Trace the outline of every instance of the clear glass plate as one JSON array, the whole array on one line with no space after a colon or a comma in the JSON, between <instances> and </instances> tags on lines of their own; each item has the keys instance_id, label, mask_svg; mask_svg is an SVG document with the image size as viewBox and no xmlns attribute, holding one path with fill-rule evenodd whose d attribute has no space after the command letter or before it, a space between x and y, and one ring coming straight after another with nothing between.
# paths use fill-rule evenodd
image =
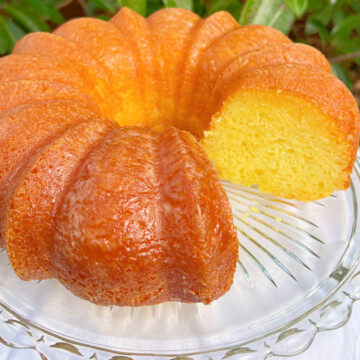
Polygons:
<instances>
[{"instance_id":1,"label":"clear glass plate","mask_svg":"<svg viewBox=\"0 0 360 360\"><path fill-rule=\"evenodd\" d=\"M122 307L100 307L75 297L55 280L23 282L16 277L11 268L5 251L0 253L0 304L2 308L0 315L0 342L16 349L28 349L29 353L40 355L42 359L63 359L65 354L72 358L101 359L128 359L158 357L189 359L229 358L260 359L274 355L293 355L305 350L309 346L318 331L338 327L345 323L350 316L352 303L360 297L360 275L352 276L360 256L358 201L360 197L360 181L359 158L357 160L352 177L351 188L345 192L336 192L328 198L312 203L304 203L285 200L262 194L255 189L242 188L227 182L223 182L233 208L234 220L237 227L241 254L232 289L224 296L210 305L170 303L149 307L132 308Z\"/></svg>"}]
</instances>

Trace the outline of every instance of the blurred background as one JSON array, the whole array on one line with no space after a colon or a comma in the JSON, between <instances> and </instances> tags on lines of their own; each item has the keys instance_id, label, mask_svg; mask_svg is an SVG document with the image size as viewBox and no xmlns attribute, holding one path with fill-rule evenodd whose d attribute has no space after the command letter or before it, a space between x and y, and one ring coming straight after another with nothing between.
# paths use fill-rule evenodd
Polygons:
<instances>
[{"instance_id":1,"label":"blurred background","mask_svg":"<svg viewBox=\"0 0 360 360\"><path fill-rule=\"evenodd\" d=\"M118 11L121 6L126 6L145 16L165 7L179 7L194 11L203 18L217 11L224 10L229 11L240 24L261 24L271 26L290 36L293 41L308 44L314 46L324 53L330 62L334 73L340 78L353 93L360 107L360 0L228 0L0 0L0 55L5 55L11 52L17 40L29 32L50 31L69 19L86 16L95 17L106 20Z\"/></svg>"}]
</instances>

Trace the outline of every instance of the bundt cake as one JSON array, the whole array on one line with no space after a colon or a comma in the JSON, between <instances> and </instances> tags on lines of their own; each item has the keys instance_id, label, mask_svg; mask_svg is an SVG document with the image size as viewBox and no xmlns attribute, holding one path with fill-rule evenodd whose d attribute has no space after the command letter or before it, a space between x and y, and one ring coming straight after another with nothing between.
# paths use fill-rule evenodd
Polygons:
<instances>
[{"instance_id":1,"label":"bundt cake","mask_svg":"<svg viewBox=\"0 0 360 360\"><path fill-rule=\"evenodd\" d=\"M202 302L207 303L225 293L230 287L236 264L238 243L228 202L215 171L197 142L189 133L171 127L160 134L142 127L120 127L115 123L104 120L90 120L75 123L45 146L27 168L8 205L6 232L7 250L11 264L17 274L24 280L35 279L57 278L76 295L102 305L114 304L131 306L153 304L166 301Z\"/></svg>"},{"instance_id":2,"label":"bundt cake","mask_svg":"<svg viewBox=\"0 0 360 360\"><path fill-rule=\"evenodd\" d=\"M247 186L257 185L262 191L292 199L307 201L321 198L348 187L359 138L359 111L351 93L331 72L330 66L322 54L308 46L293 43L280 32L265 26L240 26L227 12L218 12L205 19L183 9L169 9L158 11L146 19L124 7L109 22L87 18L69 21L52 33L35 33L27 35L16 44L13 54L0 60L0 245L6 245L11 265L23 280L57 278L76 295L96 303L134 306L155 304L166 301L203 302L208 304L230 289L238 255L237 239L227 198L208 156L222 178Z\"/></svg>"}]
</instances>

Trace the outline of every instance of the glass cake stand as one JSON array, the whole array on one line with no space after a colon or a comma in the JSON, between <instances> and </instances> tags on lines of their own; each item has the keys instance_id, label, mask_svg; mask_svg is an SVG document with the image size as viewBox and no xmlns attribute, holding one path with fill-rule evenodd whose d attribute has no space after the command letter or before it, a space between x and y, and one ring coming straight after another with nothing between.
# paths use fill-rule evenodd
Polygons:
<instances>
[{"instance_id":1,"label":"glass cake stand","mask_svg":"<svg viewBox=\"0 0 360 360\"><path fill-rule=\"evenodd\" d=\"M0 253L0 343L15 349L27 349L29 359L105 359L118 360L141 359L175 359L179 360L202 359L231 359L262 360L273 355L286 356L299 354L308 348L319 331L335 329L345 324L350 317L353 303L360 298L360 272L355 272L360 256L360 250L358 202L360 198L360 158L355 163L350 190L343 192L336 192L328 198L310 203L290 201L262 194L255 189L243 188L224 181L224 185L233 208L234 220L237 227L241 254L232 288L227 294L210 305L170 303L155 306L135 308L121 307L101 307L79 299L63 288L57 280L22 282L12 271L5 251Z\"/></svg>"}]
</instances>

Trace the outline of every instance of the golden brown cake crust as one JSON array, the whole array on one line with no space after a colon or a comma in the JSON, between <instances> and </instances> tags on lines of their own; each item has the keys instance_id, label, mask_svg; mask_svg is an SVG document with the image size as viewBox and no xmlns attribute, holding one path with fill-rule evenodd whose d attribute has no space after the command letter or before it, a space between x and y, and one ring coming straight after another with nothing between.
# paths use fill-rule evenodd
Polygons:
<instances>
[{"instance_id":1,"label":"golden brown cake crust","mask_svg":"<svg viewBox=\"0 0 360 360\"><path fill-rule=\"evenodd\" d=\"M60 99L58 100L45 100L25 105L19 106L11 110L5 111L0 114L0 140L1 146L0 159L0 245L3 246L5 242L4 233L8 202L10 201L13 191L26 172L31 163L36 159L38 151L55 137L67 129L71 125L97 117L97 113L87 107L83 104L72 100Z\"/></svg>"},{"instance_id":2,"label":"golden brown cake crust","mask_svg":"<svg viewBox=\"0 0 360 360\"><path fill-rule=\"evenodd\" d=\"M100 112L94 100L83 92L71 86L56 82L41 80L20 80L18 81L13 81L0 84L0 112L6 111L21 105L24 105L43 100L71 99L82 103L95 112Z\"/></svg>"},{"instance_id":3,"label":"golden brown cake crust","mask_svg":"<svg viewBox=\"0 0 360 360\"><path fill-rule=\"evenodd\" d=\"M146 125L146 118L143 105L145 102L141 84L142 80L139 74L140 69L137 51L132 40L126 32L122 32L114 24L97 19L91 18L79 18L67 22L54 31L54 34L72 42L98 60L107 70L111 74L110 89L117 95L112 100L112 104L106 102L107 91L104 95L104 100L109 107L108 111L113 110L111 117L121 124L129 125L133 124Z\"/></svg>"},{"instance_id":4,"label":"golden brown cake crust","mask_svg":"<svg viewBox=\"0 0 360 360\"><path fill-rule=\"evenodd\" d=\"M191 35L197 25L201 21L200 17L193 13L182 9L174 9L170 13L165 9L151 15L147 20L151 37L152 61L155 63L153 77L155 86L154 86L157 102L156 106L157 116L156 123L161 124L158 128L159 131L172 125L173 120L175 116L175 96L183 79L179 75L186 58L187 50L191 44Z\"/></svg>"},{"instance_id":5,"label":"golden brown cake crust","mask_svg":"<svg viewBox=\"0 0 360 360\"><path fill-rule=\"evenodd\" d=\"M74 125L42 149L36 160L27 171L15 190L8 206L6 226L7 252L11 265L18 276L24 280L53 278L53 266L49 261L49 250L53 235L53 217L65 194L68 186L77 169L91 149L111 130L118 126L115 122L100 120L89 120ZM33 245L36 238L36 246Z\"/></svg>"},{"instance_id":6,"label":"golden brown cake crust","mask_svg":"<svg viewBox=\"0 0 360 360\"><path fill-rule=\"evenodd\" d=\"M202 149L191 135L171 128L160 135L143 128L126 127L113 130L88 156L74 179L72 186L56 216L56 233L50 257L57 270L57 277L76 295L102 305L114 304L128 306L151 305L166 301L199 302L208 303L225 293L230 287L237 260L238 242L229 204L215 172Z\"/></svg>"},{"instance_id":7,"label":"golden brown cake crust","mask_svg":"<svg viewBox=\"0 0 360 360\"><path fill-rule=\"evenodd\" d=\"M80 65L84 65L91 69L95 72L97 77L104 79L105 81L109 81L108 74L105 68L100 64L98 60L69 40L63 38L51 33L30 33L25 36L16 43L13 52L15 54L26 54L24 53L42 55L49 57L55 57L58 59L70 60L80 64Z\"/></svg>"},{"instance_id":8,"label":"golden brown cake crust","mask_svg":"<svg viewBox=\"0 0 360 360\"><path fill-rule=\"evenodd\" d=\"M99 108L103 108L103 97L101 91L98 86L98 81L92 72L86 67L69 60L57 60L56 57L51 57L25 53L27 54L15 54L9 55L0 59L0 84L6 82L24 80L40 80L57 82L63 84L68 85L76 89L81 91L93 99Z\"/></svg>"},{"instance_id":9,"label":"golden brown cake crust","mask_svg":"<svg viewBox=\"0 0 360 360\"><path fill-rule=\"evenodd\" d=\"M206 19L201 20L194 28L190 36L190 43L189 47L186 51L186 59L185 59L180 73L182 74L182 80L176 95L175 102L176 100L176 111L173 125L181 129L187 130L186 129L188 111L187 111L196 87L196 85L199 80L199 67L201 63L202 57L206 51L217 38L230 31L239 27L239 25L229 13L221 11L210 16Z\"/></svg>"},{"instance_id":10,"label":"golden brown cake crust","mask_svg":"<svg viewBox=\"0 0 360 360\"><path fill-rule=\"evenodd\" d=\"M131 47L136 61L136 75L139 79L139 83L141 95L142 105L146 115L146 119L142 119L142 125L151 128L156 121L156 103L157 101L154 89L155 81L155 66L153 59L151 35L147 19L144 18L135 12L125 7L111 18L109 22L115 26L120 32L122 36L125 36Z\"/></svg>"}]
</instances>

